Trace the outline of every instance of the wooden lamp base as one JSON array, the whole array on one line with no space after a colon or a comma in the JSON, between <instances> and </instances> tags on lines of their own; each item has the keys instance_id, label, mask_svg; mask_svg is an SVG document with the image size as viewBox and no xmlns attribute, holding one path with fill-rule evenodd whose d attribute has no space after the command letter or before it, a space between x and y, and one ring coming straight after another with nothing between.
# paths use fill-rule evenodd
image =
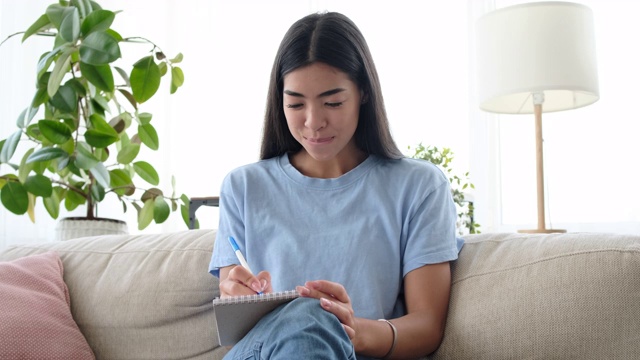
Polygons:
<instances>
[{"instance_id":1,"label":"wooden lamp base","mask_svg":"<svg viewBox=\"0 0 640 360\"><path fill-rule=\"evenodd\" d=\"M542 126L542 104L544 101L544 93L533 93L532 96L534 103L536 152L537 192L538 224L537 229L525 230L518 230L519 233L541 234L560 233L566 233L566 230L562 229L546 229L545 220L544 184L543 165L543 149Z\"/></svg>"},{"instance_id":2,"label":"wooden lamp base","mask_svg":"<svg viewBox=\"0 0 640 360\"><path fill-rule=\"evenodd\" d=\"M518 233L524 233L535 234L537 233L542 234L561 233L566 233L566 230L562 229L533 229L531 230L518 230Z\"/></svg>"}]
</instances>

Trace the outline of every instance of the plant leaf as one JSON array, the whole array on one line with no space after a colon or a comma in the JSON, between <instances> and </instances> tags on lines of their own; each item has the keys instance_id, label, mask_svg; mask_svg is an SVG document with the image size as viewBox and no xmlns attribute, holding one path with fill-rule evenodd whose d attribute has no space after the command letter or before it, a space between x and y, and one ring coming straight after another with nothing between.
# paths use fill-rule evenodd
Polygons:
<instances>
[{"instance_id":1,"label":"plant leaf","mask_svg":"<svg viewBox=\"0 0 640 360\"><path fill-rule=\"evenodd\" d=\"M83 1L84 0L71 0L72 5L79 10L79 15L83 18L85 18L87 16L88 12Z\"/></svg>"},{"instance_id":2,"label":"plant leaf","mask_svg":"<svg viewBox=\"0 0 640 360\"><path fill-rule=\"evenodd\" d=\"M72 133L70 128L65 124L59 121L43 119L43 120L38 121L38 126L40 131L44 137L51 142L55 144L62 144L66 142L72 138Z\"/></svg>"},{"instance_id":3,"label":"plant leaf","mask_svg":"<svg viewBox=\"0 0 640 360\"><path fill-rule=\"evenodd\" d=\"M23 129L27 127L31 121L35 116L38 110L38 107L36 107L30 106L22 111L20 115L17 120L16 124L19 128Z\"/></svg>"},{"instance_id":4,"label":"plant leaf","mask_svg":"<svg viewBox=\"0 0 640 360\"><path fill-rule=\"evenodd\" d=\"M104 31L108 30L112 24L115 18L115 14L111 11L99 9L92 12L86 17L82 23L81 27L81 31L84 36L86 36L93 32Z\"/></svg>"},{"instance_id":5,"label":"plant leaf","mask_svg":"<svg viewBox=\"0 0 640 360\"><path fill-rule=\"evenodd\" d=\"M65 202L65 207L68 211L72 211L80 205L86 203L86 198L84 194L81 194L75 191L69 191L66 193Z\"/></svg>"},{"instance_id":6,"label":"plant leaf","mask_svg":"<svg viewBox=\"0 0 640 360\"><path fill-rule=\"evenodd\" d=\"M96 66L81 62L80 63L80 70L82 74L86 77L88 81L99 89L103 90L107 92L113 92L115 87L114 82L113 74L110 65L100 65Z\"/></svg>"},{"instance_id":7,"label":"plant leaf","mask_svg":"<svg viewBox=\"0 0 640 360\"><path fill-rule=\"evenodd\" d=\"M18 130L8 137L5 142L0 153L0 163L8 163L14 154L17 147L22 134L22 130Z\"/></svg>"},{"instance_id":8,"label":"plant leaf","mask_svg":"<svg viewBox=\"0 0 640 360\"><path fill-rule=\"evenodd\" d=\"M119 46L117 40L109 34L101 31L97 31L88 35L80 45L80 61L92 65L106 65L118 59L121 55Z\"/></svg>"},{"instance_id":9,"label":"plant leaf","mask_svg":"<svg viewBox=\"0 0 640 360\"><path fill-rule=\"evenodd\" d=\"M26 30L23 36L21 41L23 42L29 37L39 32L44 31L52 27L53 25L46 14L43 14Z\"/></svg>"},{"instance_id":10,"label":"plant leaf","mask_svg":"<svg viewBox=\"0 0 640 360\"><path fill-rule=\"evenodd\" d=\"M103 163L99 162L91 169L89 171L100 185L104 188L108 188L109 187L111 183L110 174L108 170L106 168Z\"/></svg>"},{"instance_id":11,"label":"plant leaf","mask_svg":"<svg viewBox=\"0 0 640 360\"><path fill-rule=\"evenodd\" d=\"M138 230L142 230L150 224L154 217L154 203L155 203L153 199L148 199L150 200L145 201L143 207L138 213Z\"/></svg>"},{"instance_id":12,"label":"plant leaf","mask_svg":"<svg viewBox=\"0 0 640 360\"><path fill-rule=\"evenodd\" d=\"M94 11L97 10L101 10L102 8L99 4L92 0L88 1Z\"/></svg>"},{"instance_id":13,"label":"plant leaf","mask_svg":"<svg viewBox=\"0 0 640 360\"><path fill-rule=\"evenodd\" d=\"M50 23L58 29L59 29L64 18L64 14L66 7L63 6L58 4L52 4L47 7L45 13L49 19Z\"/></svg>"},{"instance_id":14,"label":"plant leaf","mask_svg":"<svg viewBox=\"0 0 640 360\"><path fill-rule=\"evenodd\" d=\"M170 62L173 64L182 62L183 58L183 54L182 53L178 53L173 59L170 59Z\"/></svg>"},{"instance_id":15,"label":"plant leaf","mask_svg":"<svg viewBox=\"0 0 640 360\"><path fill-rule=\"evenodd\" d=\"M64 192L61 188L57 187L53 189L51 196L43 198L43 203L48 213L53 219L57 219L59 215L60 201L60 193Z\"/></svg>"},{"instance_id":16,"label":"plant leaf","mask_svg":"<svg viewBox=\"0 0 640 360\"><path fill-rule=\"evenodd\" d=\"M94 107L95 111L100 112L102 115L106 112L110 112L108 101L106 98L100 95L96 94L91 100L91 105Z\"/></svg>"},{"instance_id":17,"label":"plant leaf","mask_svg":"<svg viewBox=\"0 0 640 360\"><path fill-rule=\"evenodd\" d=\"M50 160L57 159L63 160L68 158L69 154L64 150L60 148L46 147L47 148L42 148L36 151L27 158L27 163L37 162Z\"/></svg>"},{"instance_id":18,"label":"plant leaf","mask_svg":"<svg viewBox=\"0 0 640 360\"><path fill-rule=\"evenodd\" d=\"M25 182L24 186L27 191L37 196L47 197L51 196L52 192L52 181L46 176L37 174L28 177Z\"/></svg>"},{"instance_id":19,"label":"plant leaf","mask_svg":"<svg viewBox=\"0 0 640 360\"><path fill-rule=\"evenodd\" d=\"M132 162L137 156L140 150L140 145L131 143L129 145L122 147L118 153L117 158L118 163L123 164L128 164Z\"/></svg>"},{"instance_id":20,"label":"plant leaf","mask_svg":"<svg viewBox=\"0 0 640 360\"><path fill-rule=\"evenodd\" d=\"M169 216L171 211L169 206L166 201L163 197L160 196L155 198L153 202L154 204L154 209L153 214L155 223L159 224L164 222Z\"/></svg>"},{"instance_id":21,"label":"plant leaf","mask_svg":"<svg viewBox=\"0 0 640 360\"><path fill-rule=\"evenodd\" d=\"M159 87L161 79L160 71L158 66L154 61L152 56L147 56L136 62L130 76L131 87L134 99L139 103L143 103L149 99L155 94Z\"/></svg>"},{"instance_id":22,"label":"plant leaf","mask_svg":"<svg viewBox=\"0 0 640 360\"><path fill-rule=\"evenodd\" d=\"M140 122L140 124L144 125L145 124L149 124L152 119L152 114L147 112L142 112L144 113L138 113L138 118Z\"/></svg>"},{"instance_id":23,"label":"plant leaf","mask_svg":"<svg viewBox=\"0 0 640 360\"><path fill-rule=\"evenodd\" d=\"M160 72L161 77L165 75L167 72L168 65L164 62L160 62L158 65Z\"/></svg>"},{"instance_id":24,"label":"plant leaf","mask_svg":"<svg viewBox=\"0 0 640 360\"><path fill-rule=\"evenodd\" d=\"M131 195L135 190L132 180L128 173L121 169L115 169L110 171L110 186L115 193L121 196L127 195Z\"/></svg>"},{"instance_id":25,"label":"plant leaf","mask_svg":"<svg viewBox=\"0 0 640 360\"><path fill-rule=\"evenodd\" d=\"M36 107L40 106L42 104L49 99L46 87L44 88L38 88L32 100L31 106Z\"/></svg>"},{"instance_id":26,"label":"plant leaf","mask_svg":"<svg viewBox=\"0 0 640 360\"><path fill-rule=\"evenodd\" d=\"M116 116L110 120L108 124L119 134L120 134L126 129L126 125L124 113Z\"/></svg>"},{"instance_id":27,"label":"plant leaf","mask_svg":"<svg viewBox=\"0 0 640 360\"><path fill-rule=\"evenodd\" d=\"M83 86L83 82L81 82L79 78L73 78L68 80L65 84L65 85L70 87L75 91L78 96L78 97L82 97L86 96L86 89L84 84Z\"/></svg>"},{"instance_id":28,"label":"plant leaf","mask_svg":"<svg viewBox=\"0 0 640 360\"><path fill-rule=\"evenodd\" d=\"M156 197L163 196L163 191L157 188L152 188L147 190L143 193L143 194L140 199L144 202L149 199L155 199Z\"/></svg>"},{"instance_id":29,"label":"plant leaf","mask_svg":"<svg viewBox=\"0 0 640 360\"><path fill-rule=\"evenodd\" d=\"M130 80L128 74L122 69L120 67L114 66L114 67L116 70L120 75L125 82L125 86L128 87L130 87ZM135 105L134 106L135 108Z\"/></svg>"},{"instance_id":30,"label":"plant leaf","mask_svg":"<svg viewBox=\"0 0 640 360\"><path fill-rule=\"evenodd\" d=\"M189 214L189 210L188 206L184 205L181 205L180 208L181 216L185 225L189 226L190 224ZM199 223L197 219L196 220L197 225L199 228Z\"/></svg>"},{"instance_id":31,"label":"plant leaf","mask_svg":"<svg viewBox=\"0 0 640 360\"><path fill-rule=\"evenodd\" d=\"M144 180L150 184L156 186L159 184L159 176L157 172L152 165L144 161L138 161L133 163L134 169L136 173Z\"/></svg>"},{"instance_id":32,"label":"plant leaf","mask_svg":"<svg viewBox=\"0 0 640 360\"><path fill-rule=\"evenodd\" d=\"M94 201L95 202L99 202L101 201L105 198L106 192L103 186L99 183L94 183L92 187L91 188L91 197Z\"/></svg>"},{"instance_id":33,"label":"plant leaf","mask_svg":"<svg viewBox=\"0 0 640 360\"><path fill-rule=\"evenodd\" d=\"M91 148L87 143L82 142L78 142L77 150L75 157L75 165L80 169L89 170L96 166L99 162L96 156L92 153Z\"/></svg>"},{"instance_id":34,"label":"plant leaf","mask_svg":"<svg viewBox=\"0 0 640 360\"><path fill-rule=\"evenodd\" d=\"M28 208L27 212L28 216L32 223L35 223L35 204L36 196L30 193L28 193Z\"/></svg>"},{"instance_id":35,"label":"plant leaf","mask_svg":"<svg viewBox=\"0 0 640 360\"><path fill-rule=\"evenodd\" d=\"M42 55L38 62L37 67L37 74L39 81L42 76L49 68L55 57L56 56L61 53L63 49L67 47L66 43L65 45L56 48L51 51L46 53ZM48 82L48 77L47 80Z\"/></svg>"},{"instance_id":36,"label":"plant leaf","mask_svg":"<svg viewBox=\"0 0 640 360\"><path fill-rule=\"evenodd\" d=\"M5 184L0 191L0 200L5 208L13 213L17 215L21 215L26 213L28 209L29 202L28 198L28 194L26 190L23 185L17 182L11 181Z\"/></svg>"},{"instance_id":37,"label":"plant leaf","mask_svg":"<svg viewBox=\"0 0 640 360\"><path fill-rule=\"evenodd\" d=\"M176 92L179 87L183 85L184 81L184 75L182 69L178 67L173 67L172 70L172 79L171 83L170 92L172 94Z\"/></svg>"},{"instance_id":38,"label":"plant leaf","mask_svg":"<svg viewBox=\"0 0 640 360\"><path fill-rule=\"evenodd\" d=\"M59 35L66 41L70 43L75 43L79 37L80 33L80 14L78 10L79 9L74 6L70 7L67 7L64 12L64 17L61 23L59 31Z\"/></svg>"},{"instance_id":39,"label":"plant leaf","mask_svg":"<svg viewBox=\"0 0 640 360\"><path fill-rule=\"evenodd\" d=\"M138 125L138 135L141 141L148 147L153 150L159 150L159 140L158 135L153 125L150 124Z\"/></svg>"},{"instance_id":40,"label":"plant leaf","mask_svg":"<svg viewBox=\"0 0 640 360\"><path fill-rule=\"evenodd\" d=\"M21 160L20 164L18 168L18 178L21 183L24 183L32 170L34 170L35 166L35 163L27 164L26 161L29 155L30 156L35 150L35 148L31 148L26 151Z\"/></svg>"},{"instance_id":41,"label":"plant leaf","mask_svg":"<svg viewBox=\"0 0 640 360\"><path fill-rule=\"evenodd\" d=\"M48 82L47 92L50 97L53 97L59 88L62 81L70 66L71 58L70 54L76 50L73 48L66 48L62 53L57 60Z\"/></svg>"},{"instance_id":42,"label":"plant leaf","mask_svg":"<svg viewBox=\"0 0 640 360\"><path fill-rule=\"evenodd\" d=\"M56 93L50 98L49 103L61 111L65 113L72 113L76 111L77 107L77 102L78 98L76 93L73 87L68 85L63 85L58 88Z\"/></svg>"},{"instance_id":43,"label":"plant leaf","mask_svg":"<svg viewBox=\"0 0 640 360\"><path fill-rule=\"evenodd\" d=\"M137 103L132 94L126 90L122 89L118 89L125 97L130 103L133 107L133 108L137 110Z\"/></svg>"},{"instance_id":44,"label":"plant leaf","mask_svg":"<svg viewBox=\"0 0 640 360\"><path fill-rule=\"evenodd\" d=\"M105 148L118 140L119 136L117 132L100 116L96 114L92 114L90 118L91 126L85 133L85 139L89 145L99 148Z\"/></svg>"}]
</instances>

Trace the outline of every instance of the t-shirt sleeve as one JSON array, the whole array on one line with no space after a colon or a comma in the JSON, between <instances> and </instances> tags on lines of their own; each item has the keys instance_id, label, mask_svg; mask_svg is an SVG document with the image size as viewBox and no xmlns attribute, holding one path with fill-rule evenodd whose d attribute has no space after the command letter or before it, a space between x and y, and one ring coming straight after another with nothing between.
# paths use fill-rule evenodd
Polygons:
<instances>
[{"instance_id":1,"label":"t-shirt sleeve","mask_svg":"<svg viewBox=\"0 0 640 360\"><path fill-rule=\"evenodd\" d=\"M219 224L209 267L209 272L216 277L220 277L220 268L231 265L240 264L228 240L229 236L234 237L241 251L245 251L244 230L244 223L242 215L242 202L238 201L239 196L233 196L232 185L228 175L223 181L220 194L219 211Z\"/></svg>"},{"instance_id":2,"label":"t-shirt sleeve","mask_svg":"<svg viewBox=\"0 0 640 360\"><path fill-rule=\"evenodd\" d=\"M456 260L464 241L456 236L456 211L449 184L446 179L426 195L409 222L409 226L403 258L403 277L411 271L428 264L432 264Z\"/></svg>"}]
</instances>

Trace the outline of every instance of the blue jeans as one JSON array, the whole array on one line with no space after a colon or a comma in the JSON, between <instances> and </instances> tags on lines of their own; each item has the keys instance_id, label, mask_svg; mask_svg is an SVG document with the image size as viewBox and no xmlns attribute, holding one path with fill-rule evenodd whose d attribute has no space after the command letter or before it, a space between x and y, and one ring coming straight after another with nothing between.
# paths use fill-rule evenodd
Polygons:
<instances>
[{"instance_id":1,"label":"blue jeans","mask_svg":"<svg viewBox=\"0 0 640 360\"><path fill-rule=\"evenodd\" d=\"M275 359L307 359L311 360L320 359L334 360L343 359L355 360L356 358L353 346L337 317L321 308L317 299L303 298L298 298L277 308L260 320L250 332L226 354L224 360Z\"/></svg>"}]
</instances>

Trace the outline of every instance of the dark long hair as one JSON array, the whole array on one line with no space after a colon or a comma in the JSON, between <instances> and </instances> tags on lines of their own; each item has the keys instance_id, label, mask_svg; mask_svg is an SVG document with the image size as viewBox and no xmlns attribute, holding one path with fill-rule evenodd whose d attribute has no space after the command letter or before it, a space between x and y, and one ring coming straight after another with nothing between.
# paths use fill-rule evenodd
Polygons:
<instances>
[{"instance_id":1,"label":"dark long hair","mask_svg":"<svg viewBox=\"0 0 640 360\"><path fill-rule=\"evenodd\" d=\"M367 44L361 32L351 20L342 14L334 12L328 12L308 15L294 23L286 33L279 47L272 69L265 114L260 159L266 159L301 150L301 146L291 134L288 128L283 107L283 82L285 75L297 69L317 62L321 62L336 68L347 74L363 93L364 102L361 106L357 128L354 135L356 146L367 153L374 154L387 158L394 159L403 157L391 135L377 72Z\"/></svg>"}]
</instances>

